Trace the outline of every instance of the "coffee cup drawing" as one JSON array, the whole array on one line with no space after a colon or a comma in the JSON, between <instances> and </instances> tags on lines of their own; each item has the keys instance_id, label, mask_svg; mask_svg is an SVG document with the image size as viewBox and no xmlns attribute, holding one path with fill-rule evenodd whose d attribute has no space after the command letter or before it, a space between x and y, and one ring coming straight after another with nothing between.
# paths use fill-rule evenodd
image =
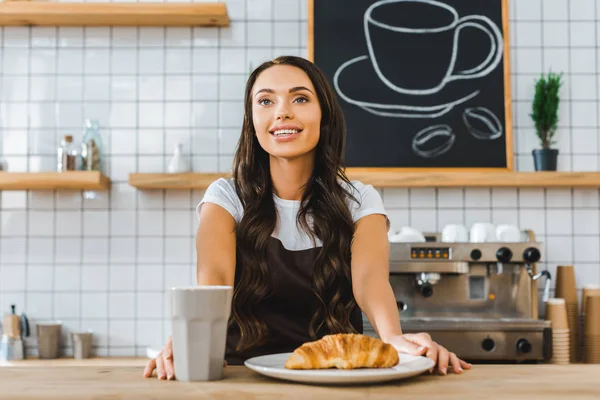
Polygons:
<instances>
[{"instance_id":1,"label":"coffee cup drawing","mask_svg":"<svg viewBox=\"0 0 600 400\"><path fill-rule=\"evenodd\" d=\"M477 96L481 90L474 90L467 85L459 85L460 81L486 76L498 66L503 54L503 39L501 31L495 23L483 15L468 15L460 18L456 10L451 6L437 0L382 0L371 5L363 15L363 25L367 48L367 53L344 62L336 71L333 79L334 87L342 99L370 113L383 117L412 118L436 118L447 113L455 107ZM485 33L490 38L490 46L487 56L480 64L469 69L460 71L455 70L458 55L460 32L466 27L475 28ZM374 90L366 91L351 84L357 75L363 77ZM430 26L414 25L424 20L413 18L416 13L427 13L429 21L433 21ZM424 77L421 70L426 63L431 72ZM400 62L403 60L417 60L414 62Z\"/></svg>"}]
</instances>

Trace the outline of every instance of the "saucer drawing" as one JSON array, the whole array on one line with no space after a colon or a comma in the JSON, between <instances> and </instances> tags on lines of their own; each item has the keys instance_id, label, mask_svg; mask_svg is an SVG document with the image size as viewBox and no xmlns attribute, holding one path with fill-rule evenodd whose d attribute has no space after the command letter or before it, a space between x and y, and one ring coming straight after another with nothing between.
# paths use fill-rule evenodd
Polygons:
<instances>
[{"instance_id":1,"label":"saucer drawing","mask_svg":"<svg viewBox=\"0 0 600 400\"><path fill-rule=\"evenodd\" d=\"M390 89L379 78L368 56L364 55L352 59L342 64L335 73L333 80L335 89L342 99L367 111L378 116L404 118L435 118L445 114L457 106L473 98L479 94L481 90L474 90L458 81L448 82L439 92L429 95L413 95L399 93ZM356 84L357 77L362 84Z\"/></svg>"}]
</instances>

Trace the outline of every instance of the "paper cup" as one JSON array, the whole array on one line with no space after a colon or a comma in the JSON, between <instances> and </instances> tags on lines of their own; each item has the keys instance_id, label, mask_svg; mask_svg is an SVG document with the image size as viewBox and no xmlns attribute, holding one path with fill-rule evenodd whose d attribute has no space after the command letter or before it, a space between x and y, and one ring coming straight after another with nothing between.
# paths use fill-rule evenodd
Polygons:
<instances>
[{"instance_id":1,"label":"paper cup","mask_svg":"<svg viewBox=\"0 0 600 400\"><path fill-rule=\"evenodd\" d=\"M570 330L569 328L566 309L565 300L561 298L555 298L546 300L546 313L545 320L551 321L553 331L557 330L562 332Z\"/></svg>"},{"instance_id":2,"label":"paper cup","mask_svg":"<svg viewBox=\"0 0 600 400\"><path fill-rule=\"evenodd\" d=\"M563 298L567 304L577 304L577 297L575 275L574 270L574 266L557 266L557 271L555 291L555 298Z\"/></svg>"},{"instance_id":3,"label":"paper cup","mask_svg":"<svg viewBox=\"0 0 600 400\"><path fill-rule=\"evenodd\" d=\"M585 285L582 289L581 313L584 315L586 314L586 297L592 295L600 295L600 285Z\"/></svg>"},{"instance_id":4,"label":"paper cup","mask_svg":"<svg viewBox=\"0 0 600 400\"><path fill-rule=\"evenodd\" d=\"M600 295L591 295L586 297L586 312L584 322L584 337L595 336L600 336Z\"/></svg>"}]
</instances>

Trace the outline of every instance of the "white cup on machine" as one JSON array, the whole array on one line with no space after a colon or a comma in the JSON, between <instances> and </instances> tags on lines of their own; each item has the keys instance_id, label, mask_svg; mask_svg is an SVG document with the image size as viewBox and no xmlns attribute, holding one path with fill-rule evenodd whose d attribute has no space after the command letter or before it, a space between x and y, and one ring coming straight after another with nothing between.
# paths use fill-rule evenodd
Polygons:
<instances>
[{"instance_id":1,"label":"white cup on machine","mask_svg":"<svg viewBox=\"0 0 600 400\"><path fill-rule=\"evenodd\" d=\"M404 226L398 231L394 235L389 235L388 238L391 243L404 243L427 242L422 232L418 230L408 226Z\"/></svg>"},{"instance_id":2,"label":"white cup on machine","mask_svg":"<svg viewBox=\"0 0 600 400\"><path fill-rule=\"evenodd\" d=\"M449 224L445 225L442 231L441 242L469 242L468 233L466 226L459 224Z\"/></svg>"},{"instance_id":3,"label":"white cup on machine","mask_svg":"<svg viewBox=\"0 0 600 400\"><path fill-rule=\"evenodd\" d=\"M496 237L499 242L522 242L522 237L520 229L514 225L504 224L506 225L498 225L496 228Z\"/></svg>"},{"instance_id":4,"label":"white cup on machine","mask_svg":"<svg viewBox=\"0 0 600 400\"><path fill-rule=\"evenodd\" d=\"M494 225L490 223L476 223L471 227L470 234L470 242L475 243L493 242L497 241L496 234L496 230Z\"/></svg>"},{"instance_id":5,"label":"white cup on machine","mask_svg":"<svg viewBox=\"0 0 600 400\"><path fill-rule=\"evenodd\" d=\"M171 293L172 323L172 340L175 376L178 381L210 381L223 379L223 372L228 320L231 312L232 292L232 286L198 286L196 287L172 288Z\"/></svg>"}]
</instances>

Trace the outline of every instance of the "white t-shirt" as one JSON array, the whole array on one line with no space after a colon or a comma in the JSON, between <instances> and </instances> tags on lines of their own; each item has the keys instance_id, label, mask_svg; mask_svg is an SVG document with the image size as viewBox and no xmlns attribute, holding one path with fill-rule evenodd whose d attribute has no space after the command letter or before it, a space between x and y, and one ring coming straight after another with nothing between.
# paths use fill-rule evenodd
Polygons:
<instances>
[{"instance_id":1,"label":"white t-shirt","mask_svg":"<svg viewBox=\"0 0 600 400\"><path fill-rule=\"evenodd\" d=\"M293 251L309 249L314 247L309 235L296 225L297 215L301 202L297 200L290 200L282 199L274 194L274 202L276 206L278 219L272 236L280 240L285 249ZM243 213L243 206L235 190L233 178L227 179L221 178L210 184L203 198L198 205L196 211L199 218L202 203L208 202L220 205L232 215L236 223L240 223ZM355 223L363 217L372 214L381 214L386 216L388 230L390 225L380 194L370 185L366 185L358 181L352 181L354 188L350 188L354 196L361 203L359 204L352 199L348 198L347 203L353 219ZM317 247L322 246L322 242L317 239Z\"/></svg>"}]
</instances>

